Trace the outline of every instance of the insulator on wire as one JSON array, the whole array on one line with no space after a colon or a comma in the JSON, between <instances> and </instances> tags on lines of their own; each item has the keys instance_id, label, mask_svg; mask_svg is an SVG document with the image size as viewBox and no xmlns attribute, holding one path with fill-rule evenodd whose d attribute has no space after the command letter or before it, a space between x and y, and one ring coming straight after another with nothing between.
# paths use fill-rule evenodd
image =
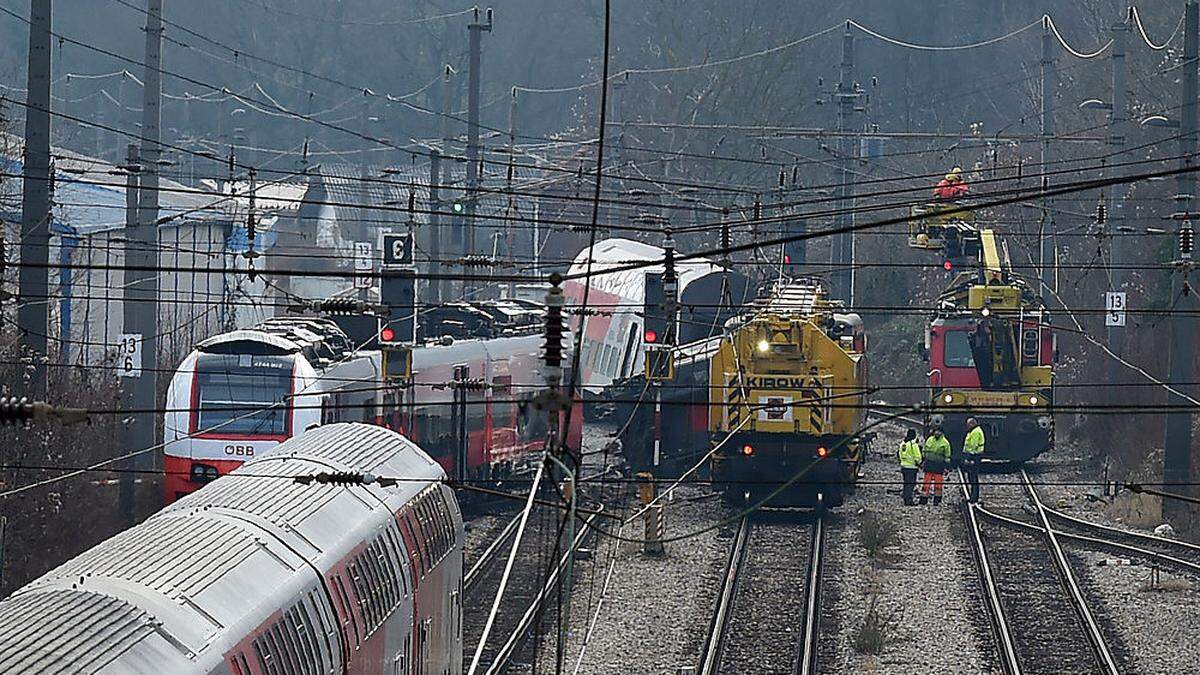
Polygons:
<instances>
[{"instance_id":1,"label":"insulator on wire","mask_svg":"<svg viewBox=\"0 0 1200 675\"><path fill-rule=\"evenodd\" d=\"M35 412L34 404L24 397L0 397L0 426L12 426L21 425L28 426L34 418Z\"/></svg>"},{"instance_id":2,"label":"insulator on wire","mask_svg":"<svg viewBox=\"0 0 1200 675\"><path fill-rule=\"evenodd\" d=\"M305 485L309 485L314 483L324 485L340 485L344 486L377 484L383 487L395 486L398 481L393 478L379 477L369 473L355 472L321 472L313 475L294 476L294 482Z\"/></svg>"},{"instance_id":3,"label":"insulator on wire","mask_svg":"<svg viewBox=\"0 0 1200 675\"><path fill-rule=\"evenodd\" d=\"M564 298L561 286L561 276L556 273L550 277L551 286L547 293L546 298L545 336L544 359L547 370L546 375L547 379L561 377L561 373L563 349L563 328L562 317Z\"/></svg>"},{"instance_id":4,"label":"insulator on wire","mask_svg":"<svg viewBox=\"0 0 1200 675\"><path fill-rule=\"evenodd\" d=\"M25 397L0 397L0 426L28 426L35 421L41 421L52 417L65 424L70 424L87 421L88 413L86 409L61 407L52 405L41 401L31 401Z\"/></svg>"},{"instance_id":5,"label":"insulator on wire","mask_svg":"<svg viewBox=\"0 0 1200 675\"><path fill-rule=\"evenodd\" d=\"M1194 231L1190 223L1186 223L1179 229L1179 248L1180 254L1184 257L1190 258L1194 250L1194 244L1195 236Z\"/></svg>"},{"instance_id":6,"label":"insulator on wire","mask_svg":"<svg viewBox=\"0 0 1200 675\"><path fill-rule=\"evenodd\" d=\"M1103 202L1099 202L1097 205L1095 218L1096 224L1102 226L1106 224L1107 218L1107 205Z\"/></svg>"}]
</instances>

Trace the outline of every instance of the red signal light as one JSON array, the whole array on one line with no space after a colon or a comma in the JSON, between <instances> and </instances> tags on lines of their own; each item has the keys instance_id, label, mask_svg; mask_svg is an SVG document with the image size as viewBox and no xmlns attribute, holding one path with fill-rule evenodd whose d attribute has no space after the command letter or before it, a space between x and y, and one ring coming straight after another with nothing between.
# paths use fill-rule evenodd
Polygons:
<instances>
[{"instance_id":1,"label":"red signal light","mask_svg":"<svg viewBox=\"0 0 1200 675\"><path fill-rule=\"evenodd\" d=\"M791 262L790 255L786 254L784 256L784 264L790 264Z\"/></svg>"},{"instance_id":2,"label":"red signal light","mask_svg":"<svg viewBox=\"0 0 1200 675\"><path fill-rule=\"evenodd\" d=\"M951 261L948 260L943 263L943 268L947 271L951 271L953 267L953 265Z\"/></svg>"},{"instance_id":3,"label":"red signal light","mask_svg":"<svg viewBox=\"0 0 1200 675\"><path fill-rule=\"evenodd\" d=\"M389 326L382 329L380 333L380 337L381 341L386 342L391 342L395 340L396 336L395 330Z\"/></svg>"},{"instance_id":4,"label":"red signal light","mask_svg":"<svg viewBox=\"0 0 1200 675\"><path fill-rule=\"evenodd\" d=\"M746 456L751 456L755 450L752 445L747 444L742 447L742 453Z\"/></svg>"},{"instance_id":5,"label":"red signal light","mask_svg":"<svg viewBox=\"0 0 1200 675\"><path fill-rule=\"evenodd\" d=\"M658 338L657 332L652 329L646 329L644 336L645 342L650 343L656 343Z\"/></svg>"},{"instance_id":6,"label":"red signal light","mask_svg":"<svg viewBox=\"0 0 1200 675\"><path fill-rule=\"evenodd\" d=\"M821 446L817 448L817 453L818 457L825 458L828 454L828 450L825 446Z\"/></svg>"}]
</instances>

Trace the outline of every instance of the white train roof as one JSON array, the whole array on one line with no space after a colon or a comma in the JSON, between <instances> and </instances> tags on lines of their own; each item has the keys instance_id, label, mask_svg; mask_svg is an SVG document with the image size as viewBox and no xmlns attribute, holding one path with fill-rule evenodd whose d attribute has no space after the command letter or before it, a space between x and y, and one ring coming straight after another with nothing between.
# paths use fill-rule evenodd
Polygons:
<instances>
[{"instance_id":1,"label":"white train roof","mask_svg":"<svg viewBox=\"0 0 1200 675\"><path fill-rule=\"evenodd\" d=\"M162 672L209 671L247 634L318 581L318 576L378 532L402 506L445 475L441 467L401 434L373 425L347 423L321 426L291 439L133 527L87 551L21 589L0 604L0 672L138 672L150 653ZM406 478L394 487L301 485L291 478L323 471L360 471Z\"/></svg>"},{"instance_id":2,"label":"white train roof","mask_svg":"<svg viewBox=\"0 0 1200 675\"><path fill-rule=\"evenodd\" d=\"M596 243L592 250L591 286L597 290L615 295L636 303L642 303L644 296L645 274L650 273L663 273L662 261L665 252L663 248L623 238L611 238ZM693 281L714 273L721 273L724 268L706 259L701 258L676 262L680 293ZM589 250L585 248L576 257L569 271L569 275L581 275L587 272ZM638 269L606 273L605 270L621 267L630 263L658 261L654 264Z\"/></svg>"}]
</instances>

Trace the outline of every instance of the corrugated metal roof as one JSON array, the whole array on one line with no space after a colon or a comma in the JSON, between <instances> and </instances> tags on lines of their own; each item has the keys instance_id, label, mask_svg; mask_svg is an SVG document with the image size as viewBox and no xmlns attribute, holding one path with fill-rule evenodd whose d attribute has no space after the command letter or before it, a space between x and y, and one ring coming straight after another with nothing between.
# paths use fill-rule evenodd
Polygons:
<instances>
[{"instance_id":1,"label":"corrugated metal roof","mask_svg":"<svg viewBox=\"0 0 1200 675\"><path fill-rule=\"evenodd\" d=\"M87 591L58 589L23 593L0 604L0 673L95 673L157 629L156 623L149 614L117 598Z\"/></svg>"},{"instance_id":2,"label":"corrugated metal roof","mask_svg":"<svg viewBox=\"0 0 1200 675\"><path fill-rule=\"evenodd\" d=\"M152 588L168 597L193 596L217 579L225 572L252 554L256 546L255 539L244 530L230 523L213 519L192 519L173 517L152 518L141 526L121 533L99 546L92 548L34 582L32 588L79 576L112 578ZM190 565L170 565L176 559L190 560Z\"/></svg>"},{"instance_id":3,"label":"corrugated metal roof","mask_svg":"<svg viewBox=\"0 0 1200 675\"><path fill-rule=\"evenodd\" d=\"M55 170L54 203L54 221L68 230L85 234L123 228L125 224L126 192L124 185L125 178L115 165L61 148L53 148ZM161 179L159 218L175 216L184 221L226 220L228 216L218 207L209 208L218 199L212 196L188 193L193 189L173 181ZM24 147L18 139L3 145L12 156L0 157L0 168L6 173L20 175L25 171L21 153ZM13 198L18 212L23 179L17 178L4 183L5 206L11 210Z\"/></svg>"}]
</instances>

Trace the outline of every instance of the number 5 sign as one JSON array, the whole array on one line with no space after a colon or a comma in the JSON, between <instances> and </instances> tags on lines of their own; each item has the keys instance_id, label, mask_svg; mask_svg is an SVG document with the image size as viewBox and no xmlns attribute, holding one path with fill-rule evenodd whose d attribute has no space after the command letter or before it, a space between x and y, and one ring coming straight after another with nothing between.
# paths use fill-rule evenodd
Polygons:
<instances>
[{"instance_id":1,"label":"number 5 sign","mask_svg":"<svg viewBox=\"0 0 1200 675\"><path fill-rule=\"evenodd\" d=\"M1120 327L1126 324L1126 292L1107 292L1105 296L1105 309L1106 307L1105 322L1106 326Z\"/></svg>"},{"instance_id":2,"label":"number 5 sign","mask_svg":"<svg viewBox=\"0 0 1200 675\"><path fill-rule=\"evenodd\" d=\"M120 336L116 351L118 365L117 372L117 377L139 378L142 373L142 334L128 333Z\"/></svg>"}]
</instances>

